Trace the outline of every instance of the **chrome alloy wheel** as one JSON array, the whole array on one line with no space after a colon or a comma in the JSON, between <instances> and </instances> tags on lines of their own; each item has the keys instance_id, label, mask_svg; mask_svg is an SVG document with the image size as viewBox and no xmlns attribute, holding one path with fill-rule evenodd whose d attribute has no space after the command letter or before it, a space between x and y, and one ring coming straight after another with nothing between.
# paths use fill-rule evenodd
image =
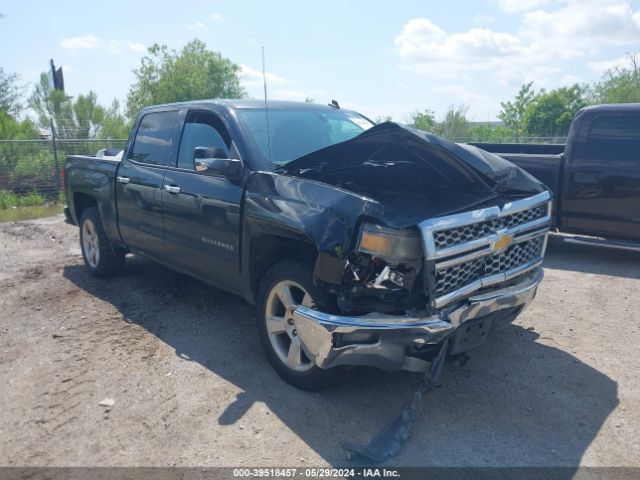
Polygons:
<instances>
[{"instance_id":1,"label":"chrome alloy wheel","mask_svg":"<svg viewBox=\"0 0 640 480\"><path fill-rule=\"evenodd\" d=\"M82 231L82 247L86 260L92 268L97 268L100 258L100 253L99 240L95 225L90 219L86 219L83 224Z\"/></svg>"},{"instance_id":2,"label":"chrome alloy wheel","mask_svg":"<svg viewBox=\"0 0 640 480\"><path fill-rule=\"evenodd\" d=\"M306 372L315 366L312 355L308 353L301 342L293 316L293 312L298 305L313 307L314 303L310 295L298 284L289 280L282 280L272 287L267 298L265 310L265 321L269 339L273 349L280 360L290 369L297 372Z\"/></svg>"}]
</instances>

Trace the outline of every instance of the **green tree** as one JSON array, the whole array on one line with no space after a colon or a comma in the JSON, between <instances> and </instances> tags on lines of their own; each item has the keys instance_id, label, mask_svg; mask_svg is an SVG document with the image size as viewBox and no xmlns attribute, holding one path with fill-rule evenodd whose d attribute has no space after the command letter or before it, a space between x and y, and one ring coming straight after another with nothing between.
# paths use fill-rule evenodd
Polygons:
<instances>
[{"instance_id":1,"label":"green tree","mask_svg":"<svg viewBox=\"0 0 640 480\"><path fill-rule=\"evenodd\" d=\"M38 124L44 128L49 128L52 118L57 135L62 138L91 138L96 136L105 115L105 109L97 103L97 95L91 91L85 95L81 94L76 99L66 96L64 92L52 89L46 73L42 73L39 81L35 86L32 94L29 98L29 105L36 113Z\"/></svg>"},{"instance_id":2,"label":"green tree","mask_svg":"<svg viewBox=\"0 0 640 480\"><path fill-rule=\"evenodd\" d=\"M18 84L20 77L16 74L6 73L0 66L0 111L4 112L9 115L15 118L19 115L23 108L22 101L22 96L24 92L24 87Z\"/></svg>"},{"instance_id":3,"label":"green tree","mask_svg":"<svg viewBox=\"0 0 640 480\"><path fill-rule=\"evenodd\" d=\"M0 140L13 140L36 139L38 138L38 132L37 127L33 121L27 118L21 121L15 119L5 112L0 110Z\"/></svg>"},{"instance_id":4,"label":"green tree","mask_svg":"<svg viewBox=\"0 0 640 480\"><path fill-rule=\"evenodd\" d=\"M450 139L467 139L471 133L471 126L469 121L466 116L469 107L466 105L462 105L456 106L452 104L449 107L442 121L437 126L435 133Z\"/></svg>"},{"instance_id":5,"label":"green tree","mask_svg":"<svg viewBox=\"0 0 640 480\"><path fill-rule=\"evenodd\" d=\"M392 116L388 115L378 115L374 120L375 123L377 124L381 123L388 122L392 121Z\"/></svg>"},{"instance_id":6,"label":"green tree","mask_svg":"<svg viewBox=\"0 0 640 480\"><path fill-rule=\"evenodd\" d=\"M110 107L105 109L103 117L98 133L98 138L109 139L126 139L132 126L130 121L127 120L121 111L120 104L117 99L114 99Z\"/></svg>"},{"instance_id":7,"label":"green tree","mask_svg":"<svg viewBox=\"0 0 640 480\"><path fill-rule=\"evenodd\" d=\"M415 128L421 130L430 132L434 132L436 129L436 123L434 111L427 109L422 112L416 110L411 116L411 122Z\"/></svg>"},{"instance_id":8,"label":"green tree","mask_svg":"<svg viewBox=\"0 0 640 480\"><path fill-rule=\"evenodd\" d=\"M479 142L504 143L511 142L514 136L514 131L505 126L485 124L476 124L471 127L470 137L472 141Z\"/></svg>"},{"instance_id":9,"label":"green tree","mask_svg":"<svg viewBox=\"0 0 640 480\"><path fill-rule=\"evenodd\" d=\"M587 105L586 95L588 88L576 84L570 87L563 87L547 92L542 91L528 106L523 117L524 127L528 135L556 137L567 135L572 121L577 111Z\"/></svg>"},{"instance_id":10,"label":"green tree","mask_svg":"<svg viewBox=\"0 0 640 480\"><path fill-rule=\"evenodd\" d=\"M593 90L593 103L633 103L640 102L640 68L638 54L628 54L628 66L610 69L605 73L601 81L595 84Z\"/></svg>"},{"instance_id":11,"label":"green tree","mask_svg":"<svg viewBox=\"0 0 640 480\"><path fill-rule=\"evenodd\" d=\"M533 81L522 85L518 93L513 101L501 102L502 109L498 116L507 128L511 129L515 137L518 138L524 134L523 124L524 116L526 110L536 97L536 93L533 88Z\"/></svg>"},{"instance_id":12,"label":"green tree","mask_svg":"<svg viewBox=\"0 0 640 480\"><path fill-rule=\"evenodd\" d=\"M135 117L140 109L150 105L191 100L221 98L240 98L245 96L245 90L241 87L238 74L240 67L219 53L207 49L206 44L200 40L195 39L184 46L179 52L170 49L165 45L153 44L148 50L148 54L142 58L140 68L134 70L136 80L129 90L126 106L127 115L131 118Z\"/></svg>"}]
</instances>

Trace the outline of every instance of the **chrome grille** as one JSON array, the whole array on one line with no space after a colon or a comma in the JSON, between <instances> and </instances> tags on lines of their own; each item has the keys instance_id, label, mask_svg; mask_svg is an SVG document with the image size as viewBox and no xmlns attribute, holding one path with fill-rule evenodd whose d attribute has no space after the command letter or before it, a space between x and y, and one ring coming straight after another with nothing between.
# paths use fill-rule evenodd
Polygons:
<instances>
[{"instance_id":1,"label":"chrome grille","mask_svg":"<svg viewBox=\"0 0 640 480\"><path fill-rule=\"evenodd\" d=\"M436 271L436 279L435 295L439 297L464 287L477 279L509 271L534 260L542 256L543 238L538 237L531 240L513 245L504 252L497 255L475 259Z\"/></svg>"},{"instance_id":2,"label":"chrome grille","mask_svg":"<svg viewBox=\"0 0 640 480\"><path fill-rule=\"evenodd\" d=\"M427 292L433 307L438 308L468 296L478 289L498 284L539 266L543 256L550 223L550 196L547 191L535 196L506 204L502 208L494 207L428 220L420 224L423 236L428 271L432 275Z\"/></svg>"},{"instance_id":3,"label":"chrome grille","mask_svg":"<svg viewBox=\"0 0 640 480\"><path fill-rule=\"evenodd\" d=\"M434 239L436 248L446 248L482 238L498 230L506 228L511 228L545 217L547 208L545 204L540 206L502 217L455 228L437 231L434 232Z\"/></svg>"}]
</instances>

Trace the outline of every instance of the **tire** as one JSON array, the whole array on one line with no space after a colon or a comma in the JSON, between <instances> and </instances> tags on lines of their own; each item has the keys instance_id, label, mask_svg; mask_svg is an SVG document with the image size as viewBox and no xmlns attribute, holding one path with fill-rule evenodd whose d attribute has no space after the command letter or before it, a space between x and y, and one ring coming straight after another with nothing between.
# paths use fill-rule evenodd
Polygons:
<instances>
[{"instance_id":1,"label":"tire","mask_svg":"<svg viewBox=\"0 0 640 480\"><path fill-rule=\"evenodd\" d=\"M124 266L126 252L121 248L111 243L104 230L99 210L95 207L88 207L83 212L80 221L80 244L85 265L90 274L97 277L105 277L112 276L120 272Z\"/></svg>"},{"instance_id":2,"label":"tire","mask_svg":"<svg viewBox=\"0 0 640 480\"><path fill-rule=\"evenodd\" d=\"M291 313L293 306L288 312L278 292L284 287L289 287L290 296L293 300L293 305L302 304L321 308L331 304L325 293L314 285L311 267L300 260L286 260L275 265L266 273L259 288L257 306L257 320L259 335L269 361L280 377L290 384L302 390L316 390L325 388L336 382L341 375L343 368L321 369L306 355L297 335ZM272 324L268 324L274 316L282 319ZM287 361L293 347L292 361ZM294 352L299 351L299 356Z\"/></svg>"}]
</instances>

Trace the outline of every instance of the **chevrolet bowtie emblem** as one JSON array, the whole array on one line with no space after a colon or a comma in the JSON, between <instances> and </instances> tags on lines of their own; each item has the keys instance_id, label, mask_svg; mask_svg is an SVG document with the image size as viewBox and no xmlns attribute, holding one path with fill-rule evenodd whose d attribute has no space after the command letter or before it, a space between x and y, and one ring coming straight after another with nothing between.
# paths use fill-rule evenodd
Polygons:
<instances>
[{"instance_id":1,"label":"chevrolet bowtie emblem","mask_svg":"<svg viewBox=\"0 0 640 480\"><path fill-rule=\"evenodd\" d=\"M513 236L505 234L499 237L492 245L492 253L495 254L501 253L508 249L513 243Z\"/></svg>"}]
</instances>

